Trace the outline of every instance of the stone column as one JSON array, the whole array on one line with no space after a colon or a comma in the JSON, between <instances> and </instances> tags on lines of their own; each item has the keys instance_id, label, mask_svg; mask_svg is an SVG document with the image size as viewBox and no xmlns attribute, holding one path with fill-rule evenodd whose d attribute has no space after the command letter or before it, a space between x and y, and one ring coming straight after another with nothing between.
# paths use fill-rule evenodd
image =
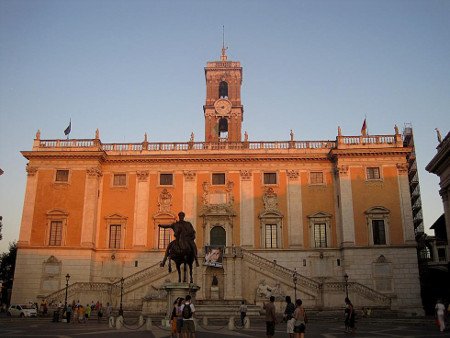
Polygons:
<instances>
[{"instance_id":1,"label":"stone column","mask_svg":"<svg viewBox=\"0 0 450 338\"><path fill-rule=\"evenodd\" d=\"M149 171L137 171L136 175L137 181L137 185L135 197L135 225L133 231L133 247L145 247L147 243L148 216L149 208Z\"/></svg>"},{"instance_id":2,"label":"stone column","mask_svg":"<svg viewBox=\"0 0 450 338\"><path fill-rule=\"evenodd\" d=\"M241 170L240 173L241 178L240 185L240 243L243 248L254 248L254 201L253 186L252 173L247 170Z\"/></svg>"},{"instance_id":3,"label":"stone column","mask_svg":"<svg viewBox=\"0 0 450 338\"><path fill-rule=\"evenodd\" d=\"M450 246L450 211L449 194L450 187L447 185L442 188L439 192L441 196L443 202L444 214L446 224L447 242ZM449 245L446 250L447 254L447 262L450 262L450 247ZM441 179L441 186L443 185L442 178Z\"/></svg>"},{"instance_id":4,"label":"stone column","mask_svg":"<svg viewBox=\"0 0 450 338\"><path fill-rule=\"evenodd\" d=\"M193 227L197 230L196 226L197 218L197 202L196 204L197 199L196 178L196 173L192 171L183 171L184 178L183 195L183 210L186 216L186 220L192 223Z\"/></svg>"},{"instance_id":5,"label":"stone column","mask_svg":"<svg viewBox=\"0 0 450 338\"><path fill-rule=\"evenodd\" d=\"M287 183L287 191L288 223L288 244L289 248L300 248L304 246L303 231L303 218L302 205L301 182L300 175L298 170L288 170L287 173L288 182Z\"/></svg>"},{"instance_id":6,"label":"stone column","mask_svg":"<svg viewBox=\"0 0 450 338\"><path fill-rule=\"evenodd\" d=\"M35 201L37 190L38 174L38 168L33 166L27 165L26 170L28 175L22 215L21 225L19 238L18 245L22 244L26 245L30 244L32 227Z\"/></svg>"},{"instance_id":7,"label":"stone column","mask_svg":"<svg viewBox=\"0 0 450 338\"><path fill-rule=\"evenodd\" d=\"M85 192L83 204L82 233L81 231L81 246L92 248L94 247L96 232L96 225L98 205L99 184L99 180L102 175L101 169L97 167L93 167L86 170Z\"/></svg>"},{"instance_id":8,"label":"stone column","mask_svg":"<svg viewBox=\"0 0 450 338\"><path fill-rule=\"evenodd\" d=\"M354 216L353 205L352 192L351 179L348 165L338 165L337 168L339 174L337 182L338 184L340 196L340 204L341 234L342 243L340 244L344 247L349 246L354 246L355 240Z\"/></svg>"},{"instance_id":9,"label":"stone column","mask_svg":"<svg viewBox=\"0 0 450 338\"><path fill-rule=\"evenodd\" d=\"M406 163L397 164L398 174L398 179L400 204L402 220L402 226L404 242L407 244L416 244L414 230L413 216L411 204L411 199L409 186L408 173L408 164Z\"/></svg>"}]
</instances>

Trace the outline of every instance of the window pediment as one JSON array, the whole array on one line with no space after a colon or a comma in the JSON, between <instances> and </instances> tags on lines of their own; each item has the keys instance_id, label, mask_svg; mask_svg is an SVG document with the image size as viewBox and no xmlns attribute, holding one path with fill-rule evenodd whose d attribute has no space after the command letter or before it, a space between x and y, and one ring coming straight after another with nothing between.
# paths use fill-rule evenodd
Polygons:
<instances>
[{"instance_id":1,"label":"window pediment","mask_svg":"<svg viewBox=\"0 0 450 338\"><path fill-rule=\"evenodd\" d=\"M119 220L123 220L123 221L127 220L128 217L118 214L112 214L110 215L105 217L106 220L111 220L109 221L117 220L115 221Z\"/></svg>"},{"instance_id":2,"label":"window pediment","mask_svg":"<svg viewBox=\"0 0 450 338\"><path fill-rule=\"evenodd\" d=\"M48 211L46 215L48 216L46 217L68 217L69 213L65 211L58 209L55 209Z\"/></svg>"},{"instance_id":3,"label":"window pediment","mask_svg":"<svg viewBox=\"0 0 450 338\"><path fill-rule=\"evenodd\" d=\"M322 212L313 213L315 214L310 215L306 216L310 219L328 219L332 218L332 215L328 213L324 212L320 211Z\"/></svg>"},{"instance_id":4,"label":"window pediment","mask_svg":"<svg viewBox=\"0 0 450 338\"><path fill-rule=\"evenodd\" d=\"M375 207L370 208L364 212L366 213L364 214L369 215L385 215L390 214L390 211L387 209L381 206L377 206Z\"/></svg>"}]
</instances>

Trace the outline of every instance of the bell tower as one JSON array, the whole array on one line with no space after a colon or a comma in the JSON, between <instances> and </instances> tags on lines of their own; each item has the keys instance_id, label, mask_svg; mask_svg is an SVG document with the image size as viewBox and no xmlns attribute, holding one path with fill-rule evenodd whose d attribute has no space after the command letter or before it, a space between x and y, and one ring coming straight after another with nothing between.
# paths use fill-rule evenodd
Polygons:
<instances>
[{"instance_id":1,"label":"bell tower","mask_svg":"<svg viewBox=\"0 0 450 338\"><path fill-rule=\"evenodd\" d=\"M227 48L223 47L220 61L207 62L205 69L206 89L206 101L203 107L205 120L205 142L241 142L241 127L243 119L243 107L241 103L242 70L240 62L227 61L227 57L226 52Z\"/></svg>"}]
</instances>

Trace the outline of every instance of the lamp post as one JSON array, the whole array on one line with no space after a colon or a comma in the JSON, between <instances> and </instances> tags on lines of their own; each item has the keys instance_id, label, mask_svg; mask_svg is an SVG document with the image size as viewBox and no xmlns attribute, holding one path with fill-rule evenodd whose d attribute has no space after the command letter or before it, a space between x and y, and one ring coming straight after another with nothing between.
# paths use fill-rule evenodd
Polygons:
<instances>
[{"instance_id":1,"label":"lamp post","mask_svg":"<svg viewBox=\"0 0 450 338\"><path fill-rule=\"evenodd\" d=\"M70 277L70 276L67 272L67 275L65 277L66 281L65 296L65 304L64 309L68 308L67 307L67 300L68 288Z\"/></svg>"},{"instance_id":2,"label":"lamp post","mask_svg":"<svg viewBox=\"0 0 450 338\"><path fill-rule=\"evenodd\" d=\"M123 292L124 278L122 277L120 281L121 285L120 303L119 314L121 316L123 316L122 299L123 299Z\"/></svg>"},{"instance_id":3,"label":"lamp post","mask_svg":"<svg viewBox=\"0 0 450 338\"><path fill-rule=\"evenodd\" d=\"M345 273L344 278L345 282L345 286L346 298L348 298L348 281L349 275L348 277L347 273Z\"/></svg>"},{"instance_id":4,"label":"lamp post","mask_svg":"<svg viewBox=\"0 0 450 338\"><path fill-rule=\"evenodd\" d=\"M293 277L294 289L294 299L295 297L294 304L297 299L296 292L297 291L296 287L298 279L297 272L295 268L294 271L293 275L292 279Z\"/></svg>"}]
</instances>

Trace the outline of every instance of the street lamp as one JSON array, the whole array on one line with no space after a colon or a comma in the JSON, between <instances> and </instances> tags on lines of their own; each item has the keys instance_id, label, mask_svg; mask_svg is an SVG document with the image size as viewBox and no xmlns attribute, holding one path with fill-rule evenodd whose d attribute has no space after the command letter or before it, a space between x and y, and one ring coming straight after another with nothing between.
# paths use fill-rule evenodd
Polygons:
<instances>
[{"instance_id":1,"label":"street lamp","mask_svg":"<svg viewBox=\"0 0 450 338\"><path fill-rule=\"evenodd\" d=\"M66 281L65 296L65 305L64 309L68 308L67 307L67 298L68 288L70 277L70 276L67 272L67 275L65 277Z\"/></svg>"},{"instance_id":2,"label":"street lamp","mask_svg":"<svg viewBox=\"0 0 450 338\"><path fill-rule=\"evenodd\" d=\"M122 300L123 298L123 292L124 278L122 277L120 281L121 285L120 303L119 315L122 316L123 316Z\"/></svg>"},{"instance_id":3,"label":"street lamp","mask_svg":"<svg viewBox=\"0 0 450 338\"><path fill-rule=\"evenodd\" d=\"M294 288L294 295L295 301L297 300L296 291L297 291L296 287L298 279L298 275L296 269L294 269L293 277L291 278L293 278Z\"/></svg>"},{"instance_id":4,"label":"street lamp","mask_svg":"<svg viewBox=\"0 0 450 338\"><path fill-rule=\"evenodd\" d=\"M344 278L345 282L345 286L346 298L348 298L348 281L349 275L348 277L347 273L345 273Z\"/></svg>"}]
</instances>

